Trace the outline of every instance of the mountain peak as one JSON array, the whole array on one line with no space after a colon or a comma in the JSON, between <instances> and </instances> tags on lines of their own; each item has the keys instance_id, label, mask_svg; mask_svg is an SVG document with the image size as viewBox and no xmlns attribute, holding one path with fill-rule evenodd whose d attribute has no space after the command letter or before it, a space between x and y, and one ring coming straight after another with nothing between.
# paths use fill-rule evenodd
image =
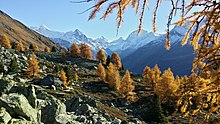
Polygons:
<instances>
[{"instance_id":1,"label":"mountain peak","mask_svg":"<svg viewBox=\"0 0 220 124\"><path fill-rule=\"evenodd\" d=\"M75 29L75 31L73 33L77 35L82 35L83 34L79 29Z\"/></svg>"},{"instance_id":2,"label":"mountain peak","mask_svg":"<svg viewBox=\"0 0 220 124\"><path fill-rule=\"evenodd\" d=\"M51 30L45 25L43 24L39 26L39 29L44 30Z\"/></svg>"}]
</instances>

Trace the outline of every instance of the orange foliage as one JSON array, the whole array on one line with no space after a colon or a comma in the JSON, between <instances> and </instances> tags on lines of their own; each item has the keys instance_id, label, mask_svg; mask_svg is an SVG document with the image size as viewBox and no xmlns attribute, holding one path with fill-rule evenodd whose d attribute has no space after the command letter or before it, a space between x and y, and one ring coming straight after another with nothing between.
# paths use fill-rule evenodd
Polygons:
<instances>
[{"instance_id":1,"label":"orange foliage","mask_svg":"<svg viewBox=\"0 0 220 124\"><path fill-rule=\"evenodd\" d=\"M84 43L82 43L80 47L81 52L81 56L84 58L89 59L87 60L92 60L92 55L90 47L86 44Z\"/></svg>"},{"instance_id":2,"label":"orange foliage","mask_svg":"<svg viewBox=\"0 0 220 124\"><path fill-rule=\"evenodd\" d=\"M79 57L81 53L79 47L76 43L73 43L70 48L70 55L73 57Z\"/></svg>"},{"instance_id":3,"label":"orange foliage","mask_svg":"<svg viewBox=\"0 0 220 124\"><path fill-rule=\"evenodd\" d=\"M51 50L50 49L47 45L44 50L46 52L50 53Z\"/></svg>"},{"instance_id":4,"label":"orange foliage","mask_svg":"<svg viewBox=\"0 0 220 124\"><path fill-rule=\"evenodd\" d=\"M18 43L16 49L21 52L25 51L24 50L24 47L22 41L18 41L20 42Z\"/></svg>"},{"instance_id":5,"label":"orange foliage","mask_svg":"<svg viewBox=\"0 0 220 124\"><path fill-rule=\"evenodd\" d=\"M29 59L28 62L28 66L26 72L27 76L30 77L34 77L38 76L38 74L40 70L40 68L38 64L39 64L39 63L35 55L33 54L32 54Z\"/></svg>"},{"instance_id":6,"label":"orange foliage","mask_svg":"<svg viewBox=\"0 0 220 124\"><path fill-rule=\"evenodd\" d=\"M65 73L63 69L60 71L60 78L62 82L63 80L63 84L66 88L69 84L67 81L66 73Z\"/></svg>"},{"instance_id":7,"label":"orange foliage","mask_svg":"<svg viewBox=\"0 0 220 124\"><path fill-rule=\"evenodd\" d=\"M0 45L6 47L7 48L11 48L10 40L9 39L7 35L3 34L1 38L1 40Z\"/></svg>"},{"instance_id":8,"label":"orange foliage","mask_svg":"<svg viewBox=\"0 0 220 124\"><path fill-rule=\"evenodd\" d=\"M115 68L113 64L111 62L107 68L106 73L106 80L111 88L112 88L117 91L119 90L120 86L120 78L119 71L116 69Z\"/></svg>"},{"instance_id":9,"label":"orange foliage","mask_svg":"<svg viewBox=\"0 0 220 124\"><path fill-rule=\"evenodd\" d=\"M111 61L114 65L116 68L120 70L122 67L121 59L120 59L119 55L115 52L113 52L111 56Z\"/></svg>"},{"instance_id":10,"label":"orange foliage","mask_svg":"<svg viewBox=\"0 0 220 124\"><path fill-rule=\"evenodd\" d=\"M126 70L125 74L120 84L120 88L119 92L123 94L128 95L128 93L132 92L134 89L134 85L132 85L133 81L131 78L130 74L128 70Z\"/></svg>"},{"instance_id":11,"label":"orange foliage","mask_svg":"<svg viewBox=\"0 0 220 124\"><path fill-rule=\"evenodd\" d=\"M98 60L105 64L106 62L106 56L104 50L100 49L97 53L96 58Z\"/></svg>"},{"instance_id":12,"label":"orange foliage","mask_svg":"<svg viewBox=\"0 0 220 124\"><path fill-rule=\"evenodd\" d=\"M99 63L98 67L96 71L96 75L99 76L102 81L104 81L106 77L106 74L105 69L102 64L103 63Z\"/></svg>"}]
</instances>

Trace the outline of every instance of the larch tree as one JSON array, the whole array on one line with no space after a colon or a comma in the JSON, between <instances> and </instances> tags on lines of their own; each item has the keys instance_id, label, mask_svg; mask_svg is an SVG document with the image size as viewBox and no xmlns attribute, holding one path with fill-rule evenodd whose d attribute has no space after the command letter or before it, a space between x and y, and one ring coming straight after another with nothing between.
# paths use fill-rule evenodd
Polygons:
<instances>
[{"instance_id":1,"label":"larch tree","mask_svg":"<svg viewBox=\"0 0 220 124\"><path fill-rule=\"evenodd\" d=\"M179 87L178 86L180 85L175 82L175 79L172 72L170 68L167 69L169 70L165 70L161 77L161 78L158 82L156 88L156 92L159 93L160 97L161 97L161 101L162 103L166 103L170 101L174 101L172 100L174 96L175 98L175 94Z\"/></svg>"},{"instance_id":2,"label":"larch tree","mask_svg":"<svg viewBox=\"0 0 220 124\"><path fill-rule=\"evenodd\" d=\"M69 85L67 79L65 71L62 69L60 72L60 80L63 81L63 85L66 87Z\"/></svg>"},{"instance_id":3,"label":"larch tree","mask_svg":"<svg viewBox=\"0 0 220 124\"><path fill-rule=\"evenodd\" d=\"M111 61L117 69L121 70L122 66L121 59L117 53L118 52L113 52L111 56Z\"/></svg>"},{"instance_id":4,"label":"larch tree","mask_svg":"<svg viewBox=\"0 0 220 124\"><path fill-rule=\"evenodd\" d=\"M7 48L11 48L10 40L9 39L7 35L3 34L1 38L1 40L0 45L6 47Z\"/></svg>"},{"instance_id":5,"label":"larch tree","mask_svg":"<svg viewBox=\"0 0 220 124\"><path fill-rule=\"evenodd\" d=\"M73 43L70 48L70 55L73 57L80 57L81 54L79 46L78 47L77 43Z\"/></svg>"},{"instance_id":6,"label":"larch tree","mask_svg":"<svg viewBox=\"0 0 220 124\"><path fill-rule=\"evenodd\" d=\"M96 57L96 58L99 62L100 61L105 64L106 62L106 57L105 53L103 49L101 49L97 52Z\"/></svg>"},{"instance_id":7,"label":"larch tree","mask_svg":"<svg viewBox=\"0 0 220 124\"><path fill-rule=\"evenodd\" d=\"M23 41L19 41L16 47L17 50L21 52L25 51L24 50L24 46L22 42Z\"/></svg>"},{"instance_id":8,"label":"larch tree","mask_svg":"<svg viewBox=\"0 0 220 124\"><path fill-rule=\"evenodd\" d=\"M193 71L199 75L202 73L206 73L208 75L206 79L211 79L207 88L199 91L195 92L195 90L185 91L185 94L188 94L189 97L193 93L195 98L198 95L203 94L204 99L208 99L206 94L219 95L220 78L220 56L219 58L220 50L220 18L220 8L220 1L214 0L194 0L190 1L182 0L168 0L171 6L170 11L166 14L168 15L167 22L167 28L165 44L166 48L169 50L171 46L170 35L170 26L173 24L180 26L189 23L188 28L182 40L182 45L189 43L193 46L196 56L193 63ZM94 18L98 12L103 12L99 10L103 7L107 5L107 7L103 14L102 13L101 19L106 19L109 15L115 11L117 11L117 28L118 30L123 21L123 14L125 13L125 9L131 6L139 15L140 13L139 20L138 32L141 32L142 28L143 19L145 10L148 6L148 0L125 0L121 1L105 0L98 0L92 8L91 14L88 19L90 20ZM153 13L153 19L152 23L153 31L156 32L156 24L157 20L158 8L162 5L160 4L166 0L156 0ZM217 107L210 107L210 111L219 111L220 107L220 100L216 100ZM180 17L177 21L173 19L176 15ZM190 102L191 98L187 98L188 102Z\"/></svg>"},{"instance_id":9,"label":"larch tree","mask_svg":"<svg viewBox=\"0 0 220 124\"><path fill-rule=\"evenodd\" d=\"M126 95L134 90L135 87L134 86L132 83L133 83L133 81L130 75L130 73L127 69L124 76L125 77L123 77L121 82L120 85L119 92L125 95Z\"/></svg>"},{"instance_id":10,"label":"larch tree","mask_svg":"<svg viewBox=\"0 0 220 124\"><path fill-rule=\"evenodd\" d=\"M26 73L28 77L34 77L38 76L39 71L40 73L40 68L38 64L39 64L39 63L36 56L33 54L31 54L30 58L28 60L28 66L26 70Z\"/></svg>"},{"instance_id":11,"label":"larch tree","mask_svg":"<svg viewBox=\"0 0 220 124\"><path fill-rule=\"evenodd\" d=\"M154 68L150 69L150 67L146 66L142 73L143 79L144 77L144 81L146 85L147 86L148 86L153 89L154 92L155 90L155 89L160 78L161 72L158 66L156 65L155 64Z\"/></svg>"},{"instance_id":12,"label":"larch tree","mask_svg":"<svg viewBox=\"0 0 220 124\"><path fill-rule=\"evenodd\" d=\"M103 82L106 78L106 74L105 69L102 64L103 63L99 63L97 68L96 71L96 75L99 76L99 77Z\"/></svg>"},{"instance_id":13,"label":"larch tree","mask_svg":"<svg viewBox=\"0 0 220 124\"><path fill-rule=\"evenodd\" d=\"M87 60L92 60L92 53L90 48L87 44L83 43L82 42L80 47L81 55L83 58L89 59Z\"/></svg>"},{"instance_id":14,"label":"larch tree","mask_svg":"<svg viewBox=\"0 0 220 124\"><path fill-rule=\"evenodd\" d=\"M109 86L116 91L119 91L120 85L120 76L119 72L114 66L112 63L109 63L109 64L106 71L106 81L107 81Z\"/></svg>"},{"instance_id":15,"label":"larch tree","mask_svg":"<svg viewBox=\"0 0 220 124\"><path fill-rule=\"evenodd\" d=\"M47 45L44 49L44 52L46 52L50 53L51 50L50 49Z\"/></svg>"}]
</instances>

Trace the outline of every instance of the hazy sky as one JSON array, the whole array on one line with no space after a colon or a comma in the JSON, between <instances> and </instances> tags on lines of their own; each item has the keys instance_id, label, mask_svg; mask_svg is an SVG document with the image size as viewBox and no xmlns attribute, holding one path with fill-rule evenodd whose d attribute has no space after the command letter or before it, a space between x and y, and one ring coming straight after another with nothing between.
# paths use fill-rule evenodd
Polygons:
<instances>
[{"instance_id":1,"label":"hazy sky","mask_svg":"<svg viewBox=\"0 0 220 124\"><path fill-rule=\"evenodd\" d=\"M77 14L87 9L92 6L95 2L76 4L70 3L70 0L1 0L0 9L8 14L12 17L20 21L28 26L38 26L43 24L50 28L51 30L60 31L64 32L73 30L78 29L90 37L95 38L103 36L110 40L116 39L120 37L126 38L131 32L137 29L138 25L138 20L139 14L135 14L135 10L129 7L125 12L124 16L124 20L122 26L119 30L118 36L116 38L116 27L117 23L116 20L115 13L111 14L105 21L98 19L102 16L99 13L96 18L90 21L87 20L90 13L90 11L83 14ZM168 1L164 0L163 5L159 7L158 19L157 22L158 32L165 32L165 29L167 21L168 14L170 6ZM146 9L144 18L143 29L148 31L152 31L152 19L154 3L151 2L149 5L149 9ZM101 13L106 9L102 8ZM76 1L78 0L71 0Z\"/></svg>"}]
</instances>

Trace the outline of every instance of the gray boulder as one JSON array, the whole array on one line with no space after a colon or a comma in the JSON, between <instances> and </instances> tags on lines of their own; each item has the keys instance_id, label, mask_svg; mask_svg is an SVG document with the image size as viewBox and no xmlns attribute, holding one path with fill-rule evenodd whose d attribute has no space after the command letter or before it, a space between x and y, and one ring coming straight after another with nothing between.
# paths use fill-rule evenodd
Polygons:
<instances>
[{"instance_id":1,"label":"gray boulder","mask_svg":"<svg viewBox=\"0 0 220 124\"><path fill-rule=\"evenodd\" d=\"M21 85L18 85L20 86L16 86L12 87L10 91L8 92L12 93L16 93L23 94L25 96L32 107L35 108L37 107L37 100L35 92L35 90L34 86L31 85L27 86L23 85L25 86Z\"/></svg>"},{"instance_id":2,"label":"gray boulder","mask_svg":"<svg viewBox=\"0 0 220 124\"><path fill-rule=\"evenodd\" d=\"M11 116L10 115L6 110L5 108L0 108L0 123L6 124L11 120Z\"/></svg>"},{"instance_id":3,"label":"gray boulder","mask_svg":"<svg viewBox=\"0 0 220 124\"><path fill-rule=\"evenodd\" d=\"M37 110L33 109L31 105L30 105L28 101L25 97L24 95L15 93L10 93L12 94L5 94L0 97L0 106L5 107L7 111L12 117L16 117L20 116L24 118L29 121L38 122L37 115Z\"/></svg>"},{"instance_id":4,"label":"gray boulder","mask_svg":"<svg viewBox=\"0 0 220 124\"><path fill-rule=\"evenodd\" d=\"M13 119L15 118L11 119L11 121L7 124L36 124L30 121L28 121L24 119L25 120L21 119Z\"/></svg>"},{"instance_id":5,"label":"gray boulder","mask_svg":"<svg viewBox=\"0 0 220 124\"><path fill-rule=\"evenodd\" d=\"M16 83L14 81L10 80L8 80L0 79L0 95L4 94L5 93L11 89Z\"/></svg>"},{"instance_id":6,"label":"gray boulder","mask_svg":"<svg viewBox=\"0 0 220 124\"><path fill-rule=\"evenodd\" d=\"M61 81L53 75L50 74L48 75L44 78L39 80L34 81L35 84L39 85L48 86L53 86L51 85L57 86L61 86L62 85L62 81Z\"/></svg>"}]
</instances>

